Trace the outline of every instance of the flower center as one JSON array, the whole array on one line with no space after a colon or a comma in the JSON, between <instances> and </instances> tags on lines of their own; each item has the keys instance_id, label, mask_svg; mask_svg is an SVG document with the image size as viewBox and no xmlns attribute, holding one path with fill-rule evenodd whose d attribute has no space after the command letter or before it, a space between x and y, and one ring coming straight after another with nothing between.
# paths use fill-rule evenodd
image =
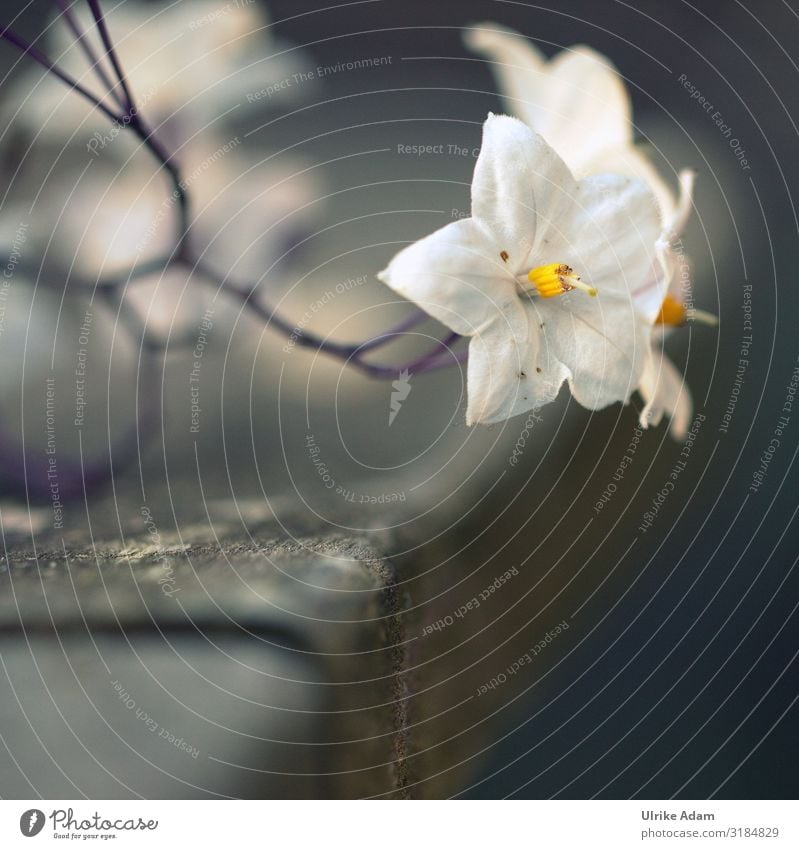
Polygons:
<instances>
[{"instance_id":1,"label":"flower center","mask_svg":"<svg viewBox=\"0 0 799 849\"><path fill-rule=\"evenodd\" d=\"M539 296L543 298L551 298L578 289L593 297L597 296L597 289L582 282L580 277L576 275L571 267L562 263L552 263L547 265L537 267L530 270L526 279L533 284Z\"/></svg>"},{"instance_id":2,"label":"flower center","mask_svg":"<svg viewBox=\"0 0 799 849\"><path fill-rule=\"evenodd\" d=\"M655 325L677 326L681 326L685 324L687 320L687 313L683 304L676 298L669 294L666 294L659 313L655 321Z\"/></svg>"}]
</instances>

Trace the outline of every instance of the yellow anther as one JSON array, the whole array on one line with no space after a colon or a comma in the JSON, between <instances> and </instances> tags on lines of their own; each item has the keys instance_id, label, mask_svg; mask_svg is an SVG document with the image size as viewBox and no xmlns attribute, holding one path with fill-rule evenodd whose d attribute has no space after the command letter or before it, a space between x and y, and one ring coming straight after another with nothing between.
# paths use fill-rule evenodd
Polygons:
<instances>
[{"instance_id":1,"label":"yellow anther","mask_svg":"<svg viewBox=\"0 0 799 849\"><path fill-rule=\"evenodd\" d=\"M534 268L528 273L527 278L535 287L539 297L548 298L557 296L573 290L578 289L593 297L597 296L597 290L593 287L583 283L570 266L562 263L554 263Z\"/></svg>"},{"instance_id":2,"label":"yellow anther","mask_svg":"<svg viewBox=\"0 0 799 849\"><path fill-rule=\"evenodd\" d=\"M670 326L680 326L685 324L687 320L687 312L685 306L676 298L667 293L654 324Z\"/></svg>"}]
</instances>

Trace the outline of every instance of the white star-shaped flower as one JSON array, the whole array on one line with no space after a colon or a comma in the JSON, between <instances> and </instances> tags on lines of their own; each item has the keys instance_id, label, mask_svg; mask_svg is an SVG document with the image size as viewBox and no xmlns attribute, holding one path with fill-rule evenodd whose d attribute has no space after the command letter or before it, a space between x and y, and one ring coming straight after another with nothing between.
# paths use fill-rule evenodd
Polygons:
<instances>
[{"instance_id":1,"label":"white star-shaped flower","mask_svg":"<svg viewBox=\"0 0 799 849\"><path fill-rule=\"evenodd\" d=\"M663 353L662 342L668 330L692 318L715 323L715 318L699 310L687 311L684 305L683 278L677 277L681 263L671 244L681 235L692 207L693 172L687 169L679 173L680 193L678 198L662 179L655 168L634 143L631 102L625 85L612 63L601 54L583 45L571 47L548 60L534 45L518 33L495 24L485 24L465 32L466 45L490 59L507 108L550 142L578 177L601 173L623 174L645 180L656 199L662 221L657 246L658 261L648 281L633 292L640 313L654 323L652 350L646 359L639 391L646 404L640 418L642 426L657 425L665 413L670 417L672 435L679 440L685 435L692 413L691 395L683 377Z\"/></svg>"},{"instance_id":2,"label":"white star-shaped flower","mask_svg":"<svg viewBox=\"0 0 799 849\"><path fill-rule=\"evenodd\" d=\"M448 225L400 252L379 276L381 280L456 332L469 337L467 424L497 422L553 401L565 380L577 401L591 410L619 401L626 401L641 379L649 346L650 326L636 307L631 292L646 283L653 267L660 222L653 197L643 182L618 175L598 175L578 182L554 150L522 122L511 117L490 115L484 126L482 146L472 181L472 217Z\"/></svg>"}]
</instances>

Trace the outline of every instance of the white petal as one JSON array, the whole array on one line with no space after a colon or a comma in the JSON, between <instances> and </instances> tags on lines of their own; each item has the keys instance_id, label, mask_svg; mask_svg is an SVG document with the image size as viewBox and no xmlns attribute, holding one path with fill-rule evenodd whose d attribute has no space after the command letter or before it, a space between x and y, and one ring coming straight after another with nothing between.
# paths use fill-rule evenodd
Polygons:
<instances>
[{"instance_id":1,"label":"white petal","mask_svg":"<svg viewBox=\"0 0 799 849\"><path fill-rule=\"evenodd\" d=\"M493 24L485 24L467 34L467 44L490 59L509 111L520 116L534 129L542 134L564 159L574 173L580 176L587 174L591 161L604 151L627 147L632 143L631 106L625 87L617 71L607 58L586 46L576 46L563 51L548 62L542 62L541 53L519 34Z\"/></svg>"},{"instance_id":2,"label":"white petal","mask_svg":"<svg viewBox=\"0 0 799 849\"><path fill-rule=\"evenodd\" d=\"M533 302L539 317L545 339L537 365L546 374L552 374L561 364L568 378L571 392L580 404L590 409L600 409L616 402L625 401L638 386L649 349L650 328L637 312L631 302L620 299L590 299L578 291L552 299ZM572 303L579 298L591 305L585 309L575 309Z\"/></svg>"},{"instance_id":3,"label":"white petal","mask_svg":"<svg viewBox=\"0 0 799 849\"><path fill-rule=\"evenodd\" d=\"M670 245L659 239L655 246L656 257L644 282L634 288L632 292L636 306L639 312L650 324L655 322L661 310L663 302L669 288L669 281L673 280L677 272L677 258Z\"/></svg>"},{"instance_id":4,"label":"white petal","mask_svg":"<svg viewBox=\"0 0 799 849\"><path fill-rule=\"evenodd\" d=\"M629 146L633 139L631 108L629 97L617 70L607 58L588 47L579 45L560 52L550 63L550 109L558 118L554 128L557 138L556 148L561 145L561 138L565 144L562 154L575 172L580 172L583 163L588 162L597 151Z\"/></svg>"},{"instance_id":5,"label":"white petal","mask_svg":"<svg viewBox=\"0 0 799 849\"><path fill-rule=\"evenodd\" d=\"M475 169L472 187L472 213L474 218L482 223L509 254L508 266L514 274L530 271L530 256L539 255L546 245L556 241L565 224L574 218L575 202L582 202L578 195L578 185L565 162L540 134L534 133L519 120L511 117L489 115L484 125L483 147Z\"/></svg>"},{"instance_id":6,"label":"white petal","mask_svg":"<svg viewBox=\"0 0 799 849\"><path fill-rule=\"evenodd\" d=\"M653 346L650 356L647 359L638 390L646 403L640 417L640 424L644 427L658 425L665 413L671 417L670 432L674 440L684 440L693 412L692 398L684 377L664 354L662 348Z\"/></svg>"},{"instance_id":7,"label":"white petal","mask_svg":"<svg viewBox=\"0 0 799 849\"><path fill-rule=\"evenodd\" d=\"M518 273L524 260L532 245L535 229L535 197L531 177L533 160L537 149L536 136L527 126L517 119L489 114L488 119L484 122L480 154L476 163L471 188L472 216L486 226L509 256L508 263L514 274Z\"/></svg>"},{"instance_id":8,"label":"white petal","mask_svg":"<svg viewBox=\"0 0 799 849\"><path fill-rule=\"evenodd\" d=\"M484 124L481 152L476 165L472 185L472 216L486 226L509 256L508 265L514 274L530 269L523 266L531 250L544 237L551 222L558 219L568 208L575 189L575 182L565 164L545 140L516 118L490 115Z\"/></svg>"},{"instance_id":9,"label":"white petal","mask_svg":"<svg viewBox=\"0 0 799 849\"><path fill-rule=\"evenodd\" d=\"M635 290L634 295L639 309L652 323L657 318L666 295L671 294L682 302L685 292L685 288L690 286L691 276L691 265L678 243L675 247L672 242L680 237L692 208L693 186L696 174L692 169L684 169L679 173L680 192L678 201L672 207L671 213L665 218L656 247L657 254L655 262L645 284Z\"/></svg>"},{"instance_id":10,"label":"white petal","mask_svg":"<svg viewBox=\"0 0 799 849\"><path fill-rule=\"evenodd\" d=\"M694 186L697 174L693 169L683 169L678 173L679 189L678 200L664 222L664 231L663 236L664 240L671 241L678 239L682 234L693 208L693 200Z\"/></svg>"},{"instance_id":11,"label":"white petal","mask_svg":"<svg viewBox=\"0 0 799 849\"><path fill-rule=\"evenodd\" d=\"M625 147L607 148L597 152L585 165L585 174L611 173L631 177L644 182L655 196L661 216L662 228L665 231L669 230L671 221L677 208L674 193L661 176L650 160L632 143Z\"/></svg>"},{"instance_id":12,"label":"white petal","mask_svg":"<svg viewBox=\"0 0 799 849\"><path fill-rule=\"evenodd\" d=\"M566 262L586 282L596 287L600 299L611 295L630 300L638 287L646 283L657 260L656 244L660 230L660 216L652 194L644 183L626 177L604 174L580 181L570 212L549 231L549 244L539 246L540 253L533 258L533 262ZM583 298L575 299L576 306L589 306L592 299Z\"/></svg>"},{"instance_id":13,"label":"white petal","mask_svg":"<svg viewBox=\"0 0 799 849\"><path fill-rule=\"evenodd\" d=\"M465 219L450 224L402 250L378 276L381 281L456 332L471 337L498 320L504 327L504 332L523 342L527 335L526 321L516 290L515 279L500 255L502 248L495 243L485 227L472 219Z\"/></svg>"},{"instance_id":14,"label":"white petal","mask_svg":"<svg viewBox=\"0 0 799 849\"><path fill-rule=\"evenodd\" d=\"M556 398L560 387L568 375L562 364L548 358L539 350L543 340L536 316L528 309L528 319L532 323L528 339L522 342L511 337L501 323L496 322L470 342L468 364L468 394L467 425L499 422L551 402ZM548 363L545 371L538 363Z\"/></svg>"},{"instance_id":15,"label":"white petal","mask_svg":"<svg viewBox=\"0 0 799 849\"><path fill-rule=\"evenodd\" d=\"M638 288L648 283L656 257L656 243L660 230L660 216L653 196L643 182L614 175L600 175L580 181L571 208L550 232L548 244L539 246L538 253L531 258L531 265L541 265L551 262L563 262L571 266L584 281L596 287L600 297L591 300L581 293L568 296L575 308L592 308L592 302L613 296L630 301Z\"/></svg>"},{"instance_id":16,"label":"white petal","mask_svg":"<svg viewBox=\"0 0 799 849\"><path fill-rule=\"evenodd\" d=\"M602 175L579 182L572 211L552 231L545 251L533 259L533 265L565 261L585 281L598 289L595 299L578 290L546 300L533 298L530 303L540 317L546 339L547 362L537 364L545 371L553 367L549 359L566 367L572 392L579 403L591 409L598 409L618 401L625 401L638 384L649 349L650 323L639 311L633 292L648 280L655 258L655 242L659 233L660 216L652 195L642 182L612 175Z\"/></svg>"},{"instance_id":17,"label":"white petal","mask_svg":"<svg viewBox=\"0 0 799 849\"><path fill-rule=\"evenodd\" d=\"M517 116L539 132L546 134L547 126L546 115L542 118L538 104L543 96L546 84L546 72L547 60L543 53L530 41L511 29L492 23L486 23L464 31L464 42L468 48L487 57L493 63L491 68L497 80L509 112Z\"/></svg>"}]
</instances>

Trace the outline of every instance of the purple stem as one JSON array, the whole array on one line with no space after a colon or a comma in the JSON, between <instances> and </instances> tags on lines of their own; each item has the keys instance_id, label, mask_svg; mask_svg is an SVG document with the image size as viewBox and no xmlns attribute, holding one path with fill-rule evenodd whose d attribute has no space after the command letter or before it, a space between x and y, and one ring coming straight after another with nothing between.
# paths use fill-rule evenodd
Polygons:
<instances>
[{"instance_id":1,"label":"purple stem","mask_svg":"<svg viewBox=\"0 0 799 849\"><path fill-rule=\"evenodd\" d=\"M440 358L448 354L450 347L463 337L454 331L443 339L438 341L432 351L419 357L415 360L399 369L406 369L412 373L423 373L437 367L443 367L435 364Z\"/></svg>"},{"instance_id":2,"label":"purple stem","mask_svg":"<svg viewBox=\"0 0 799 849\"><path fill-rule=\"evenodd\" d=\"M254 288L234 284L227 280L220 280L212 269L207 265L198 261L195 265L195 269L210 283L217 286L221 290L231 293L240 299L244 305L257 315L266 323L271 325L282 333L288 338L294 338L296 345L327 351L335 356L347 359L354 356L357 346L331 342L311 332L299 329L281 316L276 311L253 298Z\"/></svg>"},{"instance_id":3,"label":"purple stem","mask_svg":"<svg viewBox=\"0 0 799 849\"><path fill-rule=\"evenodd\" d=\"M219 278L209 266L197 262L194 267L221 289L236 295L249 309L288 338L294 338L297 345L322 351L329 355L344 359L354 367L373 377L389 377L397 373L397 368L366 363L361 357L365 353L386 344L396 335L416 325L427 317L423 312L417 311L401 322L396 327L361 344L347 344L332 342L308 331L298 329L274 310L253 299L254 287L237 285ZM137 114L125 76L115 50L98 0L87 0L97 25L108 56L129 104L128 114L130 127L170 175L180 207L180 215L177 250L173 256L173 263L189 262L186 242L189 226L188 196L182 182L180 172L170 155ZM66 83L89 98L117 122L121 119L97 101L78 83L60 70L41 53L8 30L4 30L2 34ZM408 364L409 368L427 370L437 366L431 359L441 352L438 347L446 342L436 344L435 354L427 353ZM117 281L99 284L108 291ZM456 339L458 334L452 334L449 339Z\"/></svg>"},{"instance_id":4,"label":"purple stem","mask_svg":"<svg viewBox=\"0 0 799 849\"><path fill-rule=\"evenodd\" d=\"M430 362L440 355L461 336L453 332L443 340L437 340L432 350L402 366L372 364L362 359L363 354L389 342L397 334L414 326L428 317L421 310L417 310L393 328L363 343L342 343L334 342L309 331L293 325L272 308L253 298L255 287L250 285L234 284L227 278L221 279L208 264L198 260L193 267L209 284L217 286L219 290L236 295L255 315L290 339L298 346L321 351L326 354L345 360L348 365L372 377L383 378L392 378L403 368L425 371L440 367Z\"/></svg>"},{"instance_id":5,"label":"purple stem","mask_svg":"<svg viewBox=\"0 0 799 849\"><path fill-rule=\"evenodd\" d=\"M88 4L99 30L102 41L106 50L106 54L110 60L123 91L124 97L127 103L127 110L130 111L134 109L134 101L125 76L106 25L103 13L98 0L88 0Z\"/></svg>"},{"instance_id":6,"label":"purple stem","mask_svg":"<svg viewBox=\"0 0 799 849\"><path fill-rule=\"evenodd\" d=\"M442 351L428 363L424 369L417 369L417 373L426 373L443 368L451 367L454 363L461 364L465 364L468 360L468 349L458 352L453 355L445 356Z\"/></svg>"},{"instance_id":7,"label":"purple stem","mask_svg":"<svg viewBox=\"0 0 799 849\"><path fill-rule=\"evenodd\" d=\"M122 116L116 114L70 75L59 68L43 53L4 25L0 29L0 37L17 47L20 51L52 73L72 89L80 94L105 114L114 122L122 121Z\"/></svg>"},{"instance_id":8,"label":"purple stem","mask_svg":"<svg viewBox=\"0 0 799 849\"><path fill-rule=\"evenodd\" d=\"M209 267L203 266L204 273L222 288L235 293L245 305L289 338L294 336L297 344L323 351L334 356L344 357L356 367L369 374L384 376L395 373L395 369L370 364L362 361L362 354L385 344L395 335L415 326L427 317L423 312L417 311L393 329L357 346L332 342L305 331L299 331L274 310L263 306L252 298L254 287L226 286L224 280L219 280ZM133 98L107 28L99 0L87 0L98 27L108 56L111 61L129 104L132 118L131 124L164 167L170 171L182 208L182 223L178 258L185 260L185 240L188 228L187 204L188 200L177 168L173 165L169 154L146 127L134 109ZM418 360L419 364L426 364L430 358L428 354ZM451 338L458 338L458 334L453 334Z\"/></svg>"},{"instance_id":9,"label":"purple stem","mask_svg":"<svg viewBox=\"0 0 799 849\"><path fill-rule=\"evenodd\" d=\"M381 333L358 346L359 353L364 353L373 349L384 345L391 341L394 336L400 335L421 323L427 319L428 315L421 310L416 309L403 320L394 326Z\"/></svg>"},{"instance_id":10,"label":"purple stem","mask_svg":"<svg viewBox=\"0 0 799 849\"><path fill-rule=\"evenodd\" d=\"M176 249L179 260L186 257L186 244L189 226L189 199L181 179L181 175L168 150L164 147L144 121L136 109L135 102L123 69L106 24L99 0L87 0L89 6L98 28L107 56L111 62L122 89L127 105L126 112L130 127L167 171L171 179L180 210L178 241Z\"/></svg>"},{"instance_id":11,"label":"purple stem","mask_svg":"<svg viewBox=\"0 0 799 849\"><path fill-rule=\"evenodd\" d=\"M372 376L383 377L393 376L398 368L373 364L363 361L364 354L386 344L395 336L417 325L428 317L418 309L393 328L360 344L347 344L332 342L308 331L298 329L274 310L253 299L254 287L237 285L218 277L209 266L197 262L194 267L218 287L235 295L255 314L300 346L314 349L344 359L354 367ZM98 0L87 0L97 25L108 57L118 78L128 105L128 124L169 174L173 182L175 195L180 204L180 217L177 250L166 266L188 261L186 239L189 227L188 196L182 182L179 170L169 154L136 112L132 96L112 41ZM0 34L79 93L86 97L116 122L121 120L69 75L62 71L43 54L5 27ZM443 366L439 360L442 345L445 349L460 337L452 332L448 337L436 343L435 348L405 365L409 370L424 371ZM90 58L97 65L90 48L84 43L81 31L63 0L56 0L77 38L89 52ZM107 291L116 285L116 281L99 283Z\"/></svg>"},{"instance_id":12,"label":"purple stem","mask_svg":"<svg viewBox=\"0 0 799 849\"><path fill-rule=\"evenodd\" d=\"M83 96L115 123L130 127L167 171L173 184L175 196L179 204L179 232L177 250L178 259L185 259L185 249L189 223L189 201L177 167L172 161L169 154L137 114L132 103L125 116L117 115L70 75L59 68L47 56L4 25L0 31L0 38L4 38L71 88ZM121 69L112 48L109 54L116 71L121 75ZM127 98L129 98L127 87L124 77L120 75L120 82ZM110 38L101 15L100 19L105 38Z\"/></svg>"},{"instance_id":13,"label":"purple stem","mask_svg":"<svg viewBox=\"0 0 799 849\"><path fill-rule=\"evenodd\" d=\"M46 55L5 26L0 27L0 37L9 42L86 99L114 122L129 126L169 174L180 209L177 247L171 258L155 260L131 271L128 280L152 270L162 270L177 264L191 264L208 281L236 296L256 315L302 347L311 348L342 359L349 365L372 377L388 378L405 369L419 373L440 368L452 363L452 357L444 358L445 352L461 338L456 332L435 343L434 349L402 366L387 366L368 363L362 359L364 354L386 344L396 336L416 326L428 317L420 310L416 310L392 328L360 344L337 343L296 327L271 308L265 306L253 298L254 288L237 285L216 275L210 267L190 261L187 240L189 225L189 199L178 168L171 156L137 113L133 98L115 50L98 0L87 0L124 97L123 101L95 54L66 0L54 0L101 81L108 87L109 93L126 112L121 116L116 114L68 73L61 70ZM120 468L139 455L139 431L154 413L152 409L138 416L133 433L126 436L114 457L89 467L65 463L59 463L61 493L66 496L79 493L108 480L114 468ZM37 473L34 481L29 473L39 467L38 456L29 454L20 447L20 454L9 448L14 442L0 431L0 467L5 475L25 486L26 492L46 499L52 496L49 484ZM146 330L139 327L125 308L123 292L119 306L123 321L142 331L142 343L146 351L160 349L162 345L147 338ZM113 298L123 278L95 282L106 297ZM455 354L455 361L464 362L468 352Z\"/></svg>"},{"instance_id":14,"label":"purple stem","mask_svg":"<svg viewBox=\"0 0 799 849\"><path fill-rule=\"evenodd\" d=\"M90 64L100 80L106 87L111 95L122 109L126 109L124 102L116 90L117 86L108 75L94 51L70 5L66 0L54 0L55 5L61 10L61 14L67 25L72 32Z\"/></svg>"}]
</instances>

